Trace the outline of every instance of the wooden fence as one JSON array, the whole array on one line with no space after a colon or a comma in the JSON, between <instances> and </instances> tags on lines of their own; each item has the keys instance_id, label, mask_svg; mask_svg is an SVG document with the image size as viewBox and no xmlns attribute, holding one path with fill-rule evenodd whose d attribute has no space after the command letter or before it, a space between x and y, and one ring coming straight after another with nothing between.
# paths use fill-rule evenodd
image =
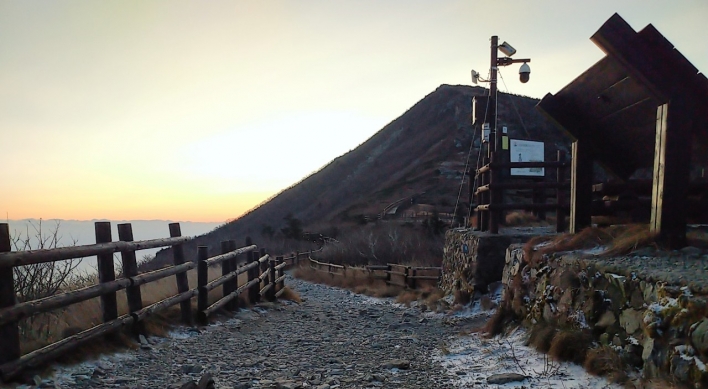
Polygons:
<instances>
[{"instance_id":1,"label":"wooden fence","mask_svg":"<svg viewBox=\"0 0 708 389\"><path fill-rule=\"evenodd\" d=\"M474 209L477 213L477 229L495 234L499 233L499 224L505 210L526 210L543 213L547 210L556 210L556 229L558 233L565 230L565 217L568 206L565 201L566 191L571 185L564 181L564 170L570 166L565 161L565 155L563 151L558 151L557 160L549 162L498 162L494 160L502 154L492 153L491 160L485 156L483 163L485 165L479 168L476 173L477 189L474 193L478 206ZM503 172L515 168L556 168L556 182L513 182L510 176L502 180ZM533 203L504 203L504 191L516 189L529 189L534 190ZM555 204L546 204L545 189L554 189L556 196ZM473 194L470 190L470 202Z\"/></svg>"},{"instance_id":2,"label":"wooden fence","mask_svg":"<svg viewBox=\"0 0 708 389\"><path fill-rule=\"evenodd\" d=\"M193 319L191 300L197 296L197 319L203 323L219 308L238 310L237 297L247 291L250 303L257 303L263 297L272 301L284 292L284 269L288 264L297 263L301 254L297 253L286 261L282 256L272 257L247 239L244 247L237 248L234 240L221 242L221 254L210 258L207 246L199 246L197 262L185 260L183 246L190 238L181 236L180 226L177 222L169 225L170 238L134 241L131 224L118 224L119 241L112 242L110 222L95 222L96 244L50 249L12 252L8 223L0 223L0 338L2 342L0 349L0 378L4 381L10 380L27 367L36 367L92 339L127 328L140 332L140 324L147 317L180 303L181 319L186 324L192 324ZM14 267L82 258L96 255L98 263L98 284L36 300L17 302L14 281ZM100 296L103 323L21 356L20 341L20 320L91 299ZM135 251L171 246L173 254L173 265L161 269L139 274ZM144 307L139 286L175 275L178 293L173 296ZM129 313L119 316L116 292L125 289ZM213 304L208 304L208 292L220 286L223 288L223 297ZM221 264L222 276L208 283L208 267ZM190 289L186 272L197 267L198 286ZM113 254L121 252L122 276L116 279ZM238 286L238 275L247 273L247 283Z\"/></svg>"},{"instance_id":3,"label":"wooden fence","mask_svg":"<svg viewBox=\"0 0 708 389\"><path fill-rule=\"evenodd\" d=\"M442 272L442 267L417 267L390 263L386 265L373 265L362 267L348 267L343 265L321 262L309 257L309 263L310 267L317 271L329 273L333 276L345 276L354 272L367 272L371 278L383 280L388 285L398 286L406 288L415 289L419 286L419 280L424 281L432 281L439 282ZM432 275L429 273L437 273L437 275Z\"/></svg>"}]
</instances>

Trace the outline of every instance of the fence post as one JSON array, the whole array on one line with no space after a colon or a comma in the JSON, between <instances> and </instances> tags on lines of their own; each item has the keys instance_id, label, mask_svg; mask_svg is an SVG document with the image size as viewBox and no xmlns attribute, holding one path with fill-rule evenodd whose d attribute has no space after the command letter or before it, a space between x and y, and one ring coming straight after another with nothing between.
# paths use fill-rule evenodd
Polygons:
<instances>
[{"instance_id":1,"label":"fence post","mask_svg":"<svg viewBox=\"0 0 708 389\"><path fill-rule=\"evenodd\" d=\"M277 298L275 296L276 290L276 286L275 282L276 278L275 264L278 259L283 258L279 256L274 259L272 258L268 261L270 272L269 283L271 286L267 293L267 297L268 301L273 301Z\"/></svg>"},{"instance_id":2,"label":"fence post","mask_svg":"<svg viewBox=\"0 0 708 389\"><path fill-rule=\"evenodd\" d=\"M407 265L404 269L404 275L403 286L404 284L405 288L409 288L410 287L409 282L410 284L409 275L409 271L410 267L408 266Z\"/></svg>"},{"instance_id":3,"label":"fence post","mask_svg":"<svg viewBox=\"0 0 708 389\"><path fill-rule=\"evenodd\" d=\"M279 284L278 291L282 290L285 286L284 280L285 279L281 280ZM282 266L278 271L278 278L282 277L284 274L284 269ZM280 259L276 259L277 265L279 265L283 263L283 258L282 256L278 258Z\"/></svg>"},{"instance_id":4,"label":"fence post","mask_svg":"<svg viewBox=\"0 0 708 389\"><path fill-rule=\"evenodd\" d=\"M415 268L411 268L412 272L410 280L410 285L411 289L416 289L416 283L417 279L415 278L417 275L417 269Z\"/></svg>"},{"instance_id":5,"label":"fence post","mask_svg":"<svg viewBox=\"0 0 708 389\"><path fill-rule=\"evenodd\" d=\"M127 251L122 251L121 254L122 269L124 278L129 278L138 275L138 270L136 256L134 249ZM130 314L131 314L142 309L142 302L140 286L130 286L126 288L126 295ZM117 224L119 241L132 242L134 239L131 223ZM145 333L143 323L138 322L134 324L134 331L138 333Z\"/></svg>"},{"instance_id":6,"label":"fence post","mask_svg":"<svg viewBox=\"0 0 708 389\"><path fill-rule=\"evenodd\" d=\"M227 306L227 310L235 311L239 309L239 299L234 297ZM227 282L230 286L230 291L232 292L238 289L238 276ZM230 270L233 272L237 270L238 266L239 256L230 259ZM229 240L229 251L233 251L237 249L235 240Z\"/></svg>"},{"instance_id":7,"label":"fence post","mask_svg":"<svg viewBox=\"0 0 708 389\"><path fill-rule=\"evenodd\" d=\"M390 285L391 279L391 274L392 268L390 264L387 264L386 275L385 281L386 285Z\"/></svg>"},{"instance_id":8,"label":"fence post","mask_svg":"<svg viewBox=\"0 0 708 389\"><path fill-rule=\"evenodd\" d=\"M208 246L198 246L197 253L198 251L197 260L198 296L197 307L202 323L200 324L205 324L208 320L207 316L200 314L208 308L208 292L206 289L206 285L208 282L208 267L207 263L208 255Z\"/></svg>"},{"instance_id":9,"label":"fence post","mask_svg":"<svg viewBox=\"0 0 708 389\"><path fill-rule=\"evenodd\" d=\"M225 261L222 261L221 265L222 269L222 276L226 276L232 271L231 267L231 263L230 259ZM221 254L227 254L230 250L230 245L229 241L220 241ZM222 286L222 293L223 297L229 295L232 291L230 282L225 282ZM230 304L227 304L226 309L230 311L231 307Z\"/></svg>"},{"instance_id":10,"label":"fence post","mask_svg":"<svg viewBox=\"0 0 708 389\"><path fill-rule=\"evenodd\" d=\"M254 293L254 286L251 286L248 290L248 300L251 305L254 305L256 302L256 295L259 293L256 289ZM255 268L248 270L248 281L249 283L257 277L258 270L256 266ZM257 261L257 253L249 250L247 258L248 264L251 265L254 261ZM252 241L249 236L246 240L246 246L252 245Z\"/></svg>"},{"instance_id":11,"label":"fence post","mask_svg":"<svg viewBox=\"0 0 708 389\"><path fill-rule=\"evenodd\" d=\"M264 286L268 285L268 279L264 279L266 280L262 280L255 286L258 291L258 295L256 297L259 303L261 300L261 290ZM264 272L268 270L268 261L262 262L257 266L258 272L258 277L262 276ZM259 254L255 256L259 259L265 257L265 249L260 249Z\"/></svg>"},{"instance_id":12,"label":"fence post","mask_svg":"<svg viewBox=\"0 0 708 389\"><path fill-rule=\"evenodd\" d=\"M558 165L557 172L557 181L558 187L556 191L556 202L557 206L556 211L556 229L558 233L564 232L565 228L565 212L563 207L564 199L564 191L562 187L564 183L564 167ZM560 163L564 162L565 158L565 152L562 150L558 150L557 155L557 161Z\"/></svg>"},{"instance_id":13,"label":"fence post","mask_svg":"<svg viewBox=\"0 0 708 389\"><path fill-rule=\"evenodd\" d=\"M115 280L115 272L112 253L104 253L97 255L98 274L100 283L110 282ZM103 321L108 322L118 317L117 310L117 303L116 292L100 295ZM96 243L108 243L112 241L111 228L110 222L95 222L95 227Z\"/></svg>"},{"instance_id":14,"label":"fence post","mask_svg":"<svg viewBox=\"0 0 708 389\"><path fill-rule=\"evenodd\" d=\"M299 258L300 254L299 251L296 251L295 253L295 257L293 263L290 265L293 267L297 267L297 266L299 262Z\"/></svg>"},{"instance_id":15,"label":"fence post","mask_svg":"<svg viewBox=\"0 0 708 389\"><path fill-rule=\"evenodd\" d=\"M191 325L192 324L191 303L190 299L180 303L181 317L183 323ZM178 293L183 293L189 291L189 285L186 272L176 274L176 280ZM179 265L185 262L183 247L183 243L172 245L174 265ZM181 235L180 223L170 223L169 226L170 237L180 237Z\"/></svg>"},{"instance_id":16,"label":"fence post","mask_svg":"<svg viewBox=\"0 0 708 389\"><path fill-rule=\"evenodd\" d=\"M0 364L2 364L16 360L21 356L18 321L10 321L12 322L0 325L0 339L2 339L3 346L0 352ZM14 268L10 266L6 267L0 267L0 309L11 307L15 305L16 296L14 288ZM11 244L9 230L9 224L5 223L0 223L0 252L11 252Z\"/></svg>"}]
</instances>

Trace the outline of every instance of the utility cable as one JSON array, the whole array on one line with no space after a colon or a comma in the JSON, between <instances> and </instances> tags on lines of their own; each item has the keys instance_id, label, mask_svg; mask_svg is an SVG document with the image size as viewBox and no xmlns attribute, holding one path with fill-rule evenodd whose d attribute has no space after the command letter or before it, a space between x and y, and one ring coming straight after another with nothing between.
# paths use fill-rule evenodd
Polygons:
<instances>
[{"instance_id":1,"label":"utility cable","mask_svg":"<svg viewBox=\"0 0 708 389\"><path fill-rule=\"evenodd\" d=\"M531 138L530 134L523 120L511 94L508 88L500 71L498 71L499 76L501 79L507 94L518 117L522 126L522 127L528 138Z\"/></svg>"}]
</instances>

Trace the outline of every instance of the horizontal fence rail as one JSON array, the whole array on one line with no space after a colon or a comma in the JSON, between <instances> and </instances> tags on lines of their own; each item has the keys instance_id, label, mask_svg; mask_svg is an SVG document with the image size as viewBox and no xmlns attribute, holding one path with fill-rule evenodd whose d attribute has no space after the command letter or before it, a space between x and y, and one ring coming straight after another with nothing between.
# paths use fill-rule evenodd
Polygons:
<instances>
[{"instance_id":1,"label":"horizontal fence rail","mask_svg":"<svg viewBox=\"0 0 708 389\"><path fill-rule=\"evenodd\" d=\"M327 273L333 276L345 276L353 271L363 271L368 272L370 277L385 281L387 285L392 285L406 288L415 289L419 286L418 280L423 280L439 282L442 274L442 267L418 267L406 265L390 263L386 265L371 265L363 267L351 267L318 261L310 257L309 260L309 266L314 270ZM419 272L432 273L436 273L436 275L424 274L419 274Z\"/></svg>"},{"instance_id":2,"label":"horizontal fence rail","mask_svg":"<svg viewBox=\"0 0 708 389\"><path fill-rule=\"evenodd\" d=\"M499 233L499 226L506 210L521 210L530 211L541 220L545 220L547 211L556 211L556 232L562 232L565 228L565 216L570 212L565 198L571 183L564 181L564 171L571 165L565 161L565 155L563 151L558 151L556 161L518 162L499 162L495 160L503 156L497 152L491 153L490 158L484 157L483 165L477 169L475 177L470 180L469 200L471 205L474 196L477 206L473 208L477 216L475 229L482 231L488 231L493 234ZM505 202L504 193L510 190L533 190L531 203L521 202ZM544 168L544 175L533 178L522 176L512 177L510 169L519 169L521 168ZM555 190L555 203L550 204L546 203L547 197L545 189ZM556 171L556 181L543 181L554 167ZM472 182L477 189L472 191ZM534 182L524 182L530 178Z\"/></svg>"},{"instance_id":3,"label":"horizontal fence rail","mask_svg":"<svg viewBox=\"0 0 708 389\"><path fill-rule=\"evenodd\" d=\"M192 238L181 236L179 223L169 224L169 238L133 241L132 226L127 223L118 225L119 241L112 242L110 222L95 222L97 244L49 249L12 252L8 223L0 223L0 337L2 344L0 351L0 381L10 381L26 368L39 366L88 341L125 329L132 329L133 335L144 332L142 323L146 318L179 304L182 321L191 326L193 322L192 299L197 299L197 317L200 323L206 323L208 317L220 309L235 310L239 309L238 296L248 294L248 302L252 304L260 302L262 297L273 302L285 292L285 268L295 264L315 251L294 254L287 258L271 256L247 239L244 247L237 248L234 240L221 242L221 253L209 258L207 246L198 246L197 258L186 260L182 246ZM18 302L16 297L14 273L28 266L82 258L96 255L98 263L98 280L97 284L35 300ZM20 320L82 302L93 298L100 298L103 323L23 355L20 346ZM139 274L135 251L161 247L172 247L173 264L161 269ZM146 306L141 295L141 286L173 275L177 285L177 293ZM127 312L119 316L116 291L124 290L127 301ZM209 291L223 287L222 297L209 305ZM190 289L187 272L197 268L197 286ZM121 253L122 273L116 278L114 253ZM209 281L209 267L221 265L221 276ZM239 286L239 276L245 278Z\"/></svg>"}]
</instances>

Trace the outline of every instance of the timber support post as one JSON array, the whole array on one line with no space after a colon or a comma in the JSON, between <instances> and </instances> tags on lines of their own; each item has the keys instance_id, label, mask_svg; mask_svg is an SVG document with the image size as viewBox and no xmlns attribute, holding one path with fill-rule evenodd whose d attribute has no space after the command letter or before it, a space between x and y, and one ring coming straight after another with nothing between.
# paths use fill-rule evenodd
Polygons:
<instances>
[{"instance_id":1,"label":"timber support post","mask_svg":"<svg viewBox=\"0 0 708 389\"><path fill-rule=\"evenodd\" d=\"M191 304L190 300L186 300L181 302L180 301L181 317L183 324L191 325L192 321ZM184 293L189 291L189 287L188 278L186 272L182 272L175 275L177 285L178 293ZM183 244L181 243L172 246L173 254L173 260L175 266L185 263ZM181 229L179 223L170 223L169 226L170 237L181 237Z\"/></svg>"},{"instance_id":2,"label":"timber support post","mask_svg":"<svg viewBox=\"0 0 708 389\"><path fill-rule=\"evenodd\" d=\"M556 171L557 175L557 182L558 186L556 190L556 233L562 233L565 229L565 222L564 195L565 193L562 186L564 183L564 168L559 165ZM559 164L565 161L565 152L561 150L558 150L557 155L557 161Z\"/></svg>"},{"instance_id":3,"label":"timber support post","mask_svg":"<svg viewBox=\"0 0 708 389\"><path fill-rule=\"evenodd\" d=\"M233 270L231 267L231 260L226 260L221 263L221 272L222 276L226 276ZM231 282L225 282L222 286L222 296L224 297L229 295L233 291L231 288ZM220 244L221 254L225 254L230 252L230 245L229 241L221 241ZM227 304L226 310L231 310L231 304Z\"/></svg>"},{"instance_id":4,"label":"timber support post","mask_svg":"<svg viewBox=\"0 0 708 389\"><path fill-rule=\"evenodd\" d=\"M97 259L99 283L101 284L115 281L115 271L112 253L97 254ZM117 298L115 292L111 292L100 295L102 314L102 318L104 323L110 322L118 317L117 310ZM95 227L96 243L110 243L112 239L110 222L95 222Z\"/></svg>"},{"instance_id":5,"label":"timber support post","mask_svg":"<svg viewBox=\"0 0 708 389\"><path fill-rule=\"evenodd\" d=\"M282 278L284 275L284 267L281 266L277 273L278 277L278 278ZM281 279L281 280L278 286L278 291L282 291L283 290L285 286L284 279ZM281 265L283 262L283 257L279 257L276 261L277 265Z\"/></svg>"},{"instance_id":6,"label":"timber support post","mask_svg":"<svg viewBox=\"0 0 708 389\"><path fill-rule=\"evenodd\" d=\"M206 287L208 280L208 266L207 262L208 258L208 246L198 246L197 253L198 269L197 273L198 283L198 293L197 304L201 319L203 325L207 324L207 315L201 315L208 307L208 291Z\"/></svg>"},{"instance_id":7,"label":"timber support post","mask_svg":"<svg viewBox=\"0 0 708 389\"><path fill-rule=\"evenodd\" d=\"M275 295L276 291L276 286L275 281L277 277L276 276L275 265L277 260L283 257L276 257L276 259L270 258L268 262L270 273L268 281L269 285L270 283L270 288L267 292L266 296L268 301L275 301L276 299Z\"/></svg>"},{"instance_id":8,"label":"timber support post","mask_svg":"<svg viewBox=\"0 0 708 389\"><path fill-rule=\"evenodd\" d=\"M678 249L686 246L686 230L687 212L686 205L690 179L692 121L690 117L690 111L684 108L681 99L676 99L669 103L660 105L657 109L655 151L653 177L652 200L650 230L656 233L659 241L670 249Z\"/></svg>"},{"instance_id":9,"label":"timber support post","mask_svg":"<svg viewBox=\"0 0 708 389\"><path fill-rule=\"evenodd\" d=\"M570 196L571 206L571 210L569 232L574 234L591 225L592 194L593 174L593 159L590 152L588 143L580 140L576 140L572 144L571 194Z\"/></svg>"},{"instance_id":10,"label":"timber support post","mask_svg":"<svg viewBox=\"0 0 708 389\"><path fill-rule=\"evenodd\" d=\"M235 311L239 309L239 298L234 298L228 303L226 308L231 311ZM234 278L226 283L230 285L229 289L230 293L236 291L238 288L238 277L234 277ZM237 256L230 260L229 259L231 272L238 270L238 263L241 256ZM237 249L236 242L235 240L229 240L228 243L229 247L229 251L233 251Z\"/></svg>"},{"instance_id":11,"label":"timber support post","mask_svg":"<svg viewBox=\"0 0 708 389\"><path fill-rule=\"evenodd\" d=\"M21 355L19 329L19 322L16 320L0 325L0 336L3 346L0 350L0 365L18 359ZM14 275L12 266L0 267L0 309L12 307L16 304L16 294L14 288ZM8 223L0 223L0 253L11 251L11 243Z\"/></svg>"},{"instance_id":12,"label":"timber support post","mask_svg":"<svg viewBox=\"0 0 708 389\"><path fill-rule=\"evenodd\" d=\"M121 251L122 270L124 278L130 278L138 275L138 270L135 250ZM126 295L130 315L142 309L142 300L140 286L128 286L126 289ZM117 228L120 241L131 242L134 240L131 223L125 223L123 224L118 224ZM135 322L133 326L134 331L138 333L145 333L143 322Z\"/></svg>"}]
</instances>

